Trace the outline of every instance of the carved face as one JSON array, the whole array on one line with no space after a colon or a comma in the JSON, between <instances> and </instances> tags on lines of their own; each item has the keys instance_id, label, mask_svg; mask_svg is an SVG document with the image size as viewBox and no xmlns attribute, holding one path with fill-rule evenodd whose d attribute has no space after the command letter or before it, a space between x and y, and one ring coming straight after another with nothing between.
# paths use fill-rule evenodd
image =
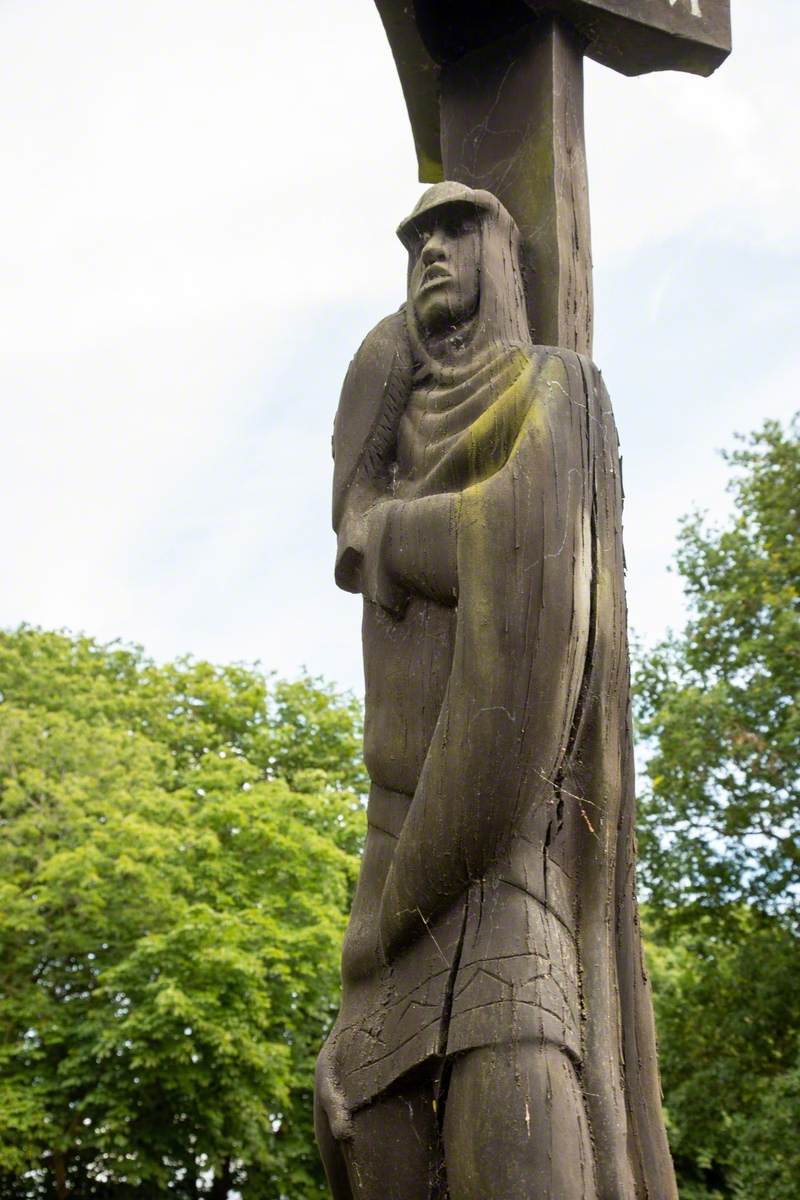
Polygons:
<instances>
[{"instance_id":1,"label":"carved face","mask_svg":"<svg viewBox=\"0 0 800 1200\"><path fill-rule=\"evenodd\" d=\"M478 218L467 210L450 207L431 211L429 222L420 226L417 244L411 248L412 267L409 282L409 304L413 307L420 326L430 336L440 336L458 328L476 312L479 297L480 227Z\"/></svg>"}]
</instances>

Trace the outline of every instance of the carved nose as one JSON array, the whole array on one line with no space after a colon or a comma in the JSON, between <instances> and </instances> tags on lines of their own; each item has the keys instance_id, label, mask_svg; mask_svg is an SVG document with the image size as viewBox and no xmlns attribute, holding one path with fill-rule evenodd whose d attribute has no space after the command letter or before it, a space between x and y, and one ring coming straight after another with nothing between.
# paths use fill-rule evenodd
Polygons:
<instances>
[{"instance_id":1,"label":"carved nose","mask_svg":"<svg viewBox=\"0 0 800 1200\"><path fill-rule=\"evenodd\" d=\"M423 265L427 266L434 262L438 261L445 257L445 248L441 236L437 230L427 240L423 248L421 256Z\"/></svg>"}]
</instances>

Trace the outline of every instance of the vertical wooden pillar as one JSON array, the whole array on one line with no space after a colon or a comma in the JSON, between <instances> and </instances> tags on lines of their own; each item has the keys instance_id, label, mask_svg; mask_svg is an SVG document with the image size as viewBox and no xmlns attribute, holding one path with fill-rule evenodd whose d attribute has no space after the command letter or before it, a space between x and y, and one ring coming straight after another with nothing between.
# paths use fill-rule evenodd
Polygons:
<instances>
[{"instance_id":1,"label":"vertical wooden pillar","mask_svg":"<svg viewBox=\"0 0 800 1200\"><path fill-rule=\"evenodd\" d=\"M583 45L575 33L556 18L545 18L442 67L439 81L441 146L444 177L495 193L515 218L523 238L523 266L530 324L536 343L560 346L592 354L592 279L588 187L583 120Z\"/></svg>"}]
</instances>

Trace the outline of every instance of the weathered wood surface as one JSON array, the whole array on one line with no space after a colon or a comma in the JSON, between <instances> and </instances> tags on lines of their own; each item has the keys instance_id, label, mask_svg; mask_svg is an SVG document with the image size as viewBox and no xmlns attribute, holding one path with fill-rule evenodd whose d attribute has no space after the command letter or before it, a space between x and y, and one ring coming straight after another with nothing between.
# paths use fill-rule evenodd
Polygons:
<instances>
[{"instance_id":1,"label":"weathered wood surface","mask_svg":"<svg viewBox=\"0 0 800 1200\"><path fill-rule=\"evenodd\" d=\"M514 217L522 236L522 264L531 333L535 343L565 347L589 355L592 348L592 271L588 184L583 121L583 56L577 36L561 22L552 19L527 26L442 68L440 80L441 155L446 177L494 193Z\"/></svg>"},{"instance_id":2,"label":"weathered wood surface","mask_svg":"<svg viewBox=\"0 0 800 1200\"><path fill-rule=\"evenodd\" d=\"M555 0L528 0L528 6L535 11L556 13L575 27L585 39L587 56L626 75L637 75L659 70L679 70L701 75L711 75L731 51L730 0Z\"/></svg>"},{"instance_id":3,"label":"weathered wood surface","mask_svg":"<svg viewBox=\"0 0 800 1200\"><path fill-rule=\"evenodd\" d=\"M335 430L334 523L338 533L337 582L362 596L366 699L365 759L372 781L367 844L343 951L343 1007L318 1065L317 1129L334 1200L676 1200L661 1111L651 1005L643 968L634 894L633 773L621 524L622 493L616 435L607 393L590 359L531 343L524 297L519 232L505 208L489 193L446 182L429 190L398 232L409 251L408 304L368 334L345 379Z\"/></svg>"}]
</instances>

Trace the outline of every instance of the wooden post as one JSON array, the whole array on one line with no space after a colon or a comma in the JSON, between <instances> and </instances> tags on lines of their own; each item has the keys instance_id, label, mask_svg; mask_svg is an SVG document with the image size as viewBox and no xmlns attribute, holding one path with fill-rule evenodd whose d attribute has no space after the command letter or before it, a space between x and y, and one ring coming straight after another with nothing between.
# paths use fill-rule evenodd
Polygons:
<instances>
[{"instance_id":1,"label":"wooden post","mask_svg":"<svg viewBox=\"0 0 800 1200\"><path fill-rule=\"evenodd\" d=\"M592 355L592 276L588 188L583 119L583 45L573 30L556 18L545 18L442 67L440 82L441 151L445 177L494 193L514 217L523 238L523 270L530 328L536 343L563 347Z\"/></svg>"}]
</instances>

